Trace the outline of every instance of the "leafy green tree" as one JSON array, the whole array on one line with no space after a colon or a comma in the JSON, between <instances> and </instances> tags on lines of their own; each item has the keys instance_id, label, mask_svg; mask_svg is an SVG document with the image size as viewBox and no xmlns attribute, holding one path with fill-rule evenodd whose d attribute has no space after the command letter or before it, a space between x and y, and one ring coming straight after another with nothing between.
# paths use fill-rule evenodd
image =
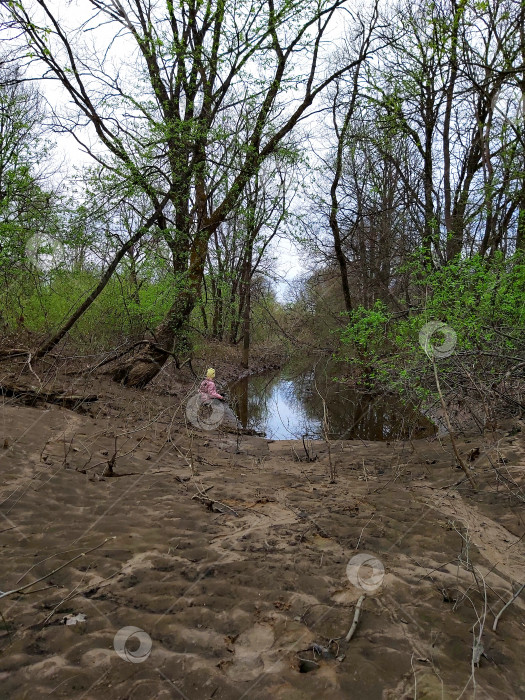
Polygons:
<instances>
[{"instance_id":1,"label":"leafy green tree","mask_svg":"<svg viewBox=\"0 0 525 700\"><path fill-rule=\"evenodd\" d=\"M41 97L35 88L24 82L20 68L10 63L0 64L0 273L2 277L5 314L21 316L23 309L14 301L19 299L18 286L32 273L37 273L35 266L39 254L52 252L59 225L56 208L57 194L50 188L48 167L50 146L45 137L43 122L44 118Z\"/></svg>"},{"instance_id":2,"label":"leafy green tree","mask_svg":"<svg viewBox=\"0 0 525 700\"><path fill-rule=\"evenodd\" d=\"M68 93L71 103L69 112L60 114L60 121L117 180L127 183L132 193L143 193L149 200L149 215L123 246L88 299L36 353L40 356L54 347L101 292L127 251L152 227L159 227L171 248L177 278L173 286L172 306L163 322L155 330L155 340L117 370L116 379L128 385L143 386L155 376L171 352L180 353L187 348L188 321L200 294L209 239L232 212L247 184L288 135L308 113L316 98L333 80L350 69L356 62L329 71L321 51L325 38L345 0L294 0L276 4L271 0L234 2L218 0L204 4L197 0L151 4L143 0L125 1L86 0L82 7L90 15L81 32L67 29L45 0L33 4L20 0L7 6L11 19L23 30L33 52ZM101 24L115 28L105 51L92 50L86 30ZM87 122L96 140L88 141L83 128ZM220 186L222 194L217 200L211 196ZM246 139L238 139L239 132L247 133Z\"/></svg>"},{"instance_id":3,"label":"leafy green tree","mask_svg":"<svg viewBox=\"0 0 525 700\"><path fill-rule=\"evenodd\" d=\"M28 238L38 232L43 232L49 222L45 217L52 194L43 190L45 177L41 165L48 155L48 148L43 142L43 132L42 127L43 113L40 96L35 89L22 82L19 69L12 67L0 68L0 244L5 264L20 262L24 257L24 248Z\"/></svg>"},{"instance_id":4,"label":"leafy green tree","mask_svg":"<svg viewBox=\"0 0 525 700\"><path fill-rule=\"evenodd\" d=\"M523 301L525 290L525 267L523 255L519 253L507 260L500 252L489 263L478 254L468 259L456 259L443 268L433 271L422 269L420 261L416 261L412 272L419 285L412 295L419 305L411 314L401 316L391 312L379 301L371 309L359 308L354 311L347 326L341 332L343 355L351 367L367 370L368 378L373 384L400 391L410 398L425 398L433 381L433 365L426 352L449 342L442 357L437 352L439 371L445 378L449 391L462 395L472 393L478 401L506 402L510 406L520 406L519 393L502 391L503 383L521 377L524 364L523 351L525 344L525 308ZM449 340L439 329L430 336L427 348L419 333L432 321L440 322L449 329Z\"/></svg>"}]
</instances>

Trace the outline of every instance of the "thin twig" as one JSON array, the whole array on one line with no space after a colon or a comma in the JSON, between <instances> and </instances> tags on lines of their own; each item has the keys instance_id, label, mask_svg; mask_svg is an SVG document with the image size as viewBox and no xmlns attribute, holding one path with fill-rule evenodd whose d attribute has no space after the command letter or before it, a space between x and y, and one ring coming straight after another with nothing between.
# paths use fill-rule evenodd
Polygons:
<instances>
[{"instance_id":1,"label":"thin twig","mask_svg":"<svg viewBox=\"0 0 525 700\"><path fill-rule=\"evenodd\" d=\"M370 518L365 524L362 529L358 540L355 549L358 550L363 533L367 525L371 522L375 515L375 511Z\"/></svg>"},{"instance_id":2,"label":"thin twig","mask_svg":"<svg viewBox=\"0 0 525 700\"><path fill-rule=\"evenodd\" d=\"M452 429L448 413L442 393L438 375L435 361L432 357L432 361L434 372L436 385L441 402L453 450L459 465L466 475L472 487L476 492L477 486L467 466L461 457L457 448Z\"/></svg>"},{"instance_id":3,"label":"thin twig","mask_svg":"<svg viewBox=\"0 0 525 700\"><path fill-rule=\"evenodd\" d=\"M18 593L31 587L37 583L46 579L68 566L68 565L90 553L102 547L108 541L116 538L115 536L107 538L100 544L76 556L47 574L33 581L18 588L5 592L0 593L0 600L14 594Z\"/></svg>"},{"instance_id":4,"label":"thin twig","mask_svg":"<svg viewBox=\"0 0 525 700\"><path fill-rule=\"evenodd\" d=\"M500 618L502 614L517 598L521 593L525 587L525 583L523 583L509 601L505 604L498 614L495 617L492 630L495 632Z\"/></svg>"}]
</instances>

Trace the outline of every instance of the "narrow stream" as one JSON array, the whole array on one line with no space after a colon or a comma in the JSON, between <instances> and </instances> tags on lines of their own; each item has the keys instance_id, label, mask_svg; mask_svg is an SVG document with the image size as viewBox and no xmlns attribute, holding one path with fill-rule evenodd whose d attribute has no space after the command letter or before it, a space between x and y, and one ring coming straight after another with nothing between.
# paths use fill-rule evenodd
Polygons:
<instances>
[{"instance_id":1,"label":"narrow stream","mask_svg":"<svg viewBox=\"0 0 525 700\"><path fill-rule=\"evenodd\" d=\"M294 371L290 368L245 378L229 387L230 404L243 426L265 434L267 438L276 440L299 439L305 434L316 440L322 438L322 426L324 409L322 396L325 402L330 429L329 436L334 439L388 440L427 437L436 433L436 426L415 408L390 395L378 397L359 393L332 380L326 366L323 370Z\"/></svg>"}]
</instances>

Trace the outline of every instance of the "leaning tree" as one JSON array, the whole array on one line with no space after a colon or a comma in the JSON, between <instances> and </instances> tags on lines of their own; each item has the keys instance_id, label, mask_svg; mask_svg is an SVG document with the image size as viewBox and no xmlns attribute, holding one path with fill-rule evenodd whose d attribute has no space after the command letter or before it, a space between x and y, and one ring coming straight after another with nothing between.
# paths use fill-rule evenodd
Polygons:
<instances>
[{"instance_id":1,"label":"leaning tree","mask_svg":"<svg viewBox=\"0 0 525 700\"><path fill-rule=\"evenodd\" d=\"M66 130L115 178L149 199L149 211L109 265L97 285L72 316L36 351L40 357L54 347L96 298L128 251L150 230L165 239L172 253L174 274L172 305L150 342L118 368L114 377L128 386L145 386L158 372L169 356L186 350L188 320L199 297L210 237L232 212L247 184L293 129L311 113L314 100L334 80L363 60L362 54L347 65L331 68L325 46L334 35L334 24L350 16L345 0L206 0L183 0L176 4L168 0L79 0L77 13L61 13L59 4L41 0L14 0L2 6L29 46L29 61L45 67L44 77L57 80L65 97L55 108L56 127ZM221 162L214 161L218 142L223 144Z\"/></svg>"}]
</instances>

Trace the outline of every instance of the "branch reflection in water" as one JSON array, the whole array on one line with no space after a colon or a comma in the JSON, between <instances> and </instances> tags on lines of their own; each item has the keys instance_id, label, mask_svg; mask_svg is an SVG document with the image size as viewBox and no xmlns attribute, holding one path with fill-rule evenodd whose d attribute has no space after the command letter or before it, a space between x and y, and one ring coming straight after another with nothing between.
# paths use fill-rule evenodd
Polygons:
<instances>
[{"instance_id":1,"label":"branch reflection in water","mask_svg":"<svg viewBox=\"0 0 525 700\"><path fill-rule=\"evenodd\" d=\"M266 433L267 438L277 440L300 439L304 434L316 439L322 438L323 404L322 395L327 405L331 438L336 439L390 440L428 437L436 433L436 426L415 407L392 395L377 396L360 392L332 379L337 373L337 368L325 364L320 368L297 371L290 367L262 375L251 376L232 384L229 389L231 404L243 427Z\"/></svg>"}]
</instances>

